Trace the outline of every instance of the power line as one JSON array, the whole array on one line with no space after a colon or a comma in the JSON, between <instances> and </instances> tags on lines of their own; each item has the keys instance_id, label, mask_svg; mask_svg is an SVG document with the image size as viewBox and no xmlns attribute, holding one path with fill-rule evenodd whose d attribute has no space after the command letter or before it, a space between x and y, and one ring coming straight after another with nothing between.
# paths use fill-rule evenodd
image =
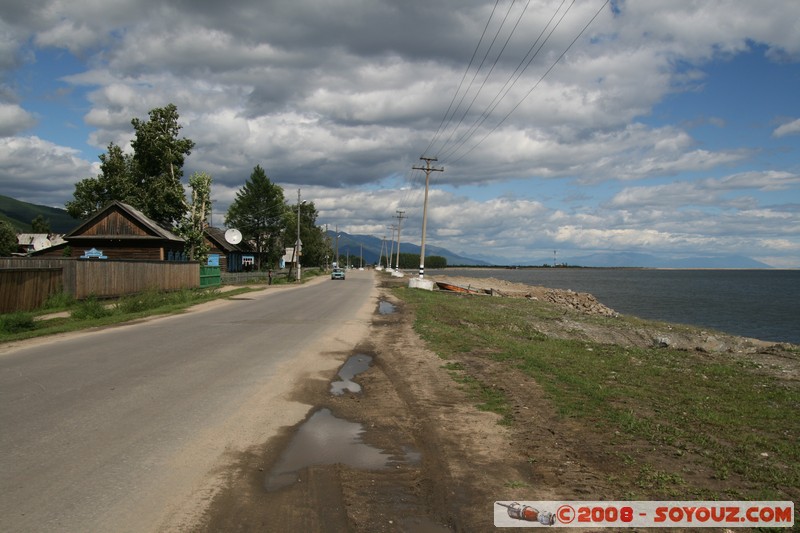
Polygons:
<instances>
[{"instance_id":1,"label":"power line","mask_svg":"<svg viewBox=\"0 0 800 533\"><path fill-rule=\"evenodd\" d=\"M438 154L442 157L446 157L457 151L462 146L466 143L476 130L480 127L507 95L541 51L554 32L561 23L566 15L574 4L575 0L566 9L559 20L553 27L550 32L543 41L542 38L567 0L563 0L551 17L542 29L539 35L515 69L509 76L504 84L484 110L467 130L459 138L456 142L456 146L450 148L444 153Z\"/></svg>"},{"instance_id":2,"label":"power line","mask_svg":"<svg viewBox=\"0 0 800 533\"><path fill-rule=\"evenodd\" d=\"M439 133L441 132L450 111L460 91L464 81L475 58L485 35L495 11L498 5L500 0L496 0L491 13L484 27L483 31L465 71L459 84L443 117L437 130L428 145L423 151L423 155L427 153L438 137Z\"/></svg>"},{"instance_id":3,"label":"power line","mask_svg":"<svg viewBox=\"0 0 800 533\"><path fill-rule=\"evenodd\" d=\"M484 140L501 126L509 117L530 95L541 83L544 79L555 67L583 34L611 0L606 0L600 8L590 20L586 24L566 48L534 85L510 111L488 132L476 143L463 154L451 163L456 163L462 159L480 145Z\"/></svg>"}]
</instances>

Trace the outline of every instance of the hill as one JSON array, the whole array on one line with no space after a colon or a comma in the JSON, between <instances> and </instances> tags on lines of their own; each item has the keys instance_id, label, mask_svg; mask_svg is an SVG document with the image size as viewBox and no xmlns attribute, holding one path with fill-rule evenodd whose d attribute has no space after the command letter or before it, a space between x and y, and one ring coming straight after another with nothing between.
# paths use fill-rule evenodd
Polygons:
<instances>
[{"instance_id":1,"label":"hill","mask_svg":"<svg viewBox=\"0 0 800 533\"><path fill-rule=\"evenodd\" d=\"M340 231L338 242L340 263L345 264L348 254L350 258L350 264L357 266L363 253L364 264L377 264L383 243L382 239L367 235L353 235ZM426 244L426 256L440 256L446 259L448 265L471 266L486 266L490 264L477 259L465 257L441 247ZM401 242L400 249L401 253L419 254L421 246L405 242ZM326 235L331 239L332 248L336 249L336 232L328 231ZM391 244L388 240L382 253L385 258L388 254Z\"/></svg>"},{"instance_id":2,"label":"hill","mask_svg":"<svg viewBox=\"0 0 800 533\"><path fill-rule=\"evenodd\" d=\"M49 221L51 232L56 233L67 233L76 227L80 223L70 216L66 210L62 209L28 203L11 198L6 196L0 195L0 219L8 222L20 232L31 232L31 222L39 215Z\"/></svg>"}]
</instances>

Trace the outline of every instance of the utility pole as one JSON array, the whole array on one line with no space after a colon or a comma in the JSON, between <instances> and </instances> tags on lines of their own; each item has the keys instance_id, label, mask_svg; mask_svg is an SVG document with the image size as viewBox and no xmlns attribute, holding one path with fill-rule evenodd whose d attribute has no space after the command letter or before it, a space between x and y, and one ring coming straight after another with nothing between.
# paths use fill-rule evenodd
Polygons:
<instances>
[{"instance_id":1,"label":"utility pole","mask_svg":"<svg viewBox=\"0 0 800 533\"><path fill-rule=\"evenodd\" d=\"M297 239L295 248L296 250L296 278L299 282L301 279L300 255L301 251L300 231L301 215L301 190L302 189L298 188L298 199L297 222Z\"/></svg>"},{"instance_id":2,"label":"utility pole","mask_svg":"<svg viewBox=\"0 0 800 533\"><path fill-rule=\"evenodd\" d=\"M396 227L396 225L386 226L392 230L389 253L387 259L387 270L391 270L391 266L394 249L394 245L395 231Z\"/></svg>"},{"instance_id":3,"label":"utility pole","mask_svg":"<svg viewBox=\"0 0 800 533\"><path fill-rule=\"evenodd\" d=\"M396 271L399 272L399 267L400 245L400 238L402 222L403 218L407 218L403 216L406 211L397 210L395 211L399 214L394 218L398 218L398 242L396 262Z\"/></svg>"},{"instance_id":4,"label":"utility pole","mask_svg":"<svg viewBox=\"0 0 800 533\"><path fill-rule=\"evenodd\" d=\"M419 278L424 279L424 267L425 249L426 235L428 198L430 174L432 172L443 172L445 168L437 168L431 167L431 162L439 160L437 158L419 157L426 163L425 167L412 167L412 169L424 171L426 175L423 214L421 248L420 257Z\"/></svg>"},{"instance_id":5,"label":"utility pole","mask_svg":"<svg viewBox=\"0 0 800 533\"><path fill-rule=\"evenodd\" d=\"M386 236L384 235L382 240L382 244L379 255L379 260L377 264L378 268L379 271L381 266L382 268L382 261L385 245Z\"/></svg>"},{"instance_id":6,"label":"utility pole","mask_svg":"<svg viewBox=\"0 0 800 533\"><path fill-rule=\"evenodd\" d=\"M340 269L339 258L339 239L338 224L334 227L336 227L336 267Z\"/></svg>"}]
</instances>

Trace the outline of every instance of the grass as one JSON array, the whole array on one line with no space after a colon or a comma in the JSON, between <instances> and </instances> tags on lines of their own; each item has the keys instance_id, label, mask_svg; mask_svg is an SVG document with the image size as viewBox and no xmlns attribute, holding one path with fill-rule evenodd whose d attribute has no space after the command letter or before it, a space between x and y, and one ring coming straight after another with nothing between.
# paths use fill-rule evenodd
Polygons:
<instances>
[{"instance_id":1,"label":"grass","mask_svg":"<svg viewBox=\"0 0 800 533\"><path fill-rule=\"evenodd\" d=\"M154 315L178 312L190 306L223 297L228 297L252 290L244 288L221 294L215 289L188 289L170 292L148 291L114 300L102 300L92 297L82 301L76 301L61 295L52 298L40 309L35 312L0 314L0 343L80 330L92 327L106 326L143 318ZM41 317L63 311L69 316L45 319Z\"/></svg>"},{"instance_id":2,"label":"grass","mask_svg":"<svg viewBox=\"0 0 800 533\"><path fill-rule=\"evenodd\" d=\"M605 434L610 446L644 442L640 448L655 450L681 462L690 455L714 473L713 478L738 485L736 494L749 498L791 500L800 485L800 395L797 382L760 373L757 365L726 357L660 348L636 348L550 338L535 329L536 322L558 320L564 312L542 302L497 298L467 298L399 287L394 293L415 309L415 330L446 363L453 377L470 390L479 406L501 414L503 423L514 424L514 418L503 394L482 382L479 371L471 372L467 359L477 357L503 363L504 372L517 372L534 378L545 391L561 416L579 421L589 430ZM631 485L652 493L667 495L693 493L691 483L676 471L665 471L642 460L634 466L630 459ZM706 494L699 485L694 494ZM570 320L584 319L573 315Z\"/></svg>"},{"instance_id":3,"label":"grass","mask_svg":"<svg viewBox=\"0 0 800 533\"><path fill-rule=\"evenodd\" d=\"M0 314L0 343L80 330L93 327L106 326L144 318L155 315L179 312L193 305L221 298L226 298L259 289L248 286L244 286L221 294L216 288L198 289L186 289L178 291L164 292L153 289L115 299L102 300L92 297L78 302L63 292L52 295L41 308L33 312ZM303 270L303 282L309 281L315 277L329 274L319 269L309 268ZM284 274L273 278L273 285L294 284ZM68 317L41 319L46 316L61 312L68 313ZM266 283L266 273L260 284Z\"/></svg>"}]
</instances>

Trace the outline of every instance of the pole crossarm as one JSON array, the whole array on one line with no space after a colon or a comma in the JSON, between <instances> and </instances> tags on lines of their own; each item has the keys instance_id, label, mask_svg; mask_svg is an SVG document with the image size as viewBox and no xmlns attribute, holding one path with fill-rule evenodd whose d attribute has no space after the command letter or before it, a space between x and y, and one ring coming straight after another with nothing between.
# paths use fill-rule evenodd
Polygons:
<instances>
[{"instance_id":1,"label":"pole crossarm","mask_svg":"<svg viewBox=\"0 0 800 533\"><path fill-rule=\"evenodd\" d=\"M425 247L426 233L428 196L430 176L430 172L443 172L444 168L442 167L438 168L430 166L432 162L438 161L438 159L434 157L419 157L426 163L424 167L412 167L413 170L420 170L425 172L426 175L423 214L422 233L420 259L419 278L424 279L424 267Z\"/></svg>"}]
</instances>

